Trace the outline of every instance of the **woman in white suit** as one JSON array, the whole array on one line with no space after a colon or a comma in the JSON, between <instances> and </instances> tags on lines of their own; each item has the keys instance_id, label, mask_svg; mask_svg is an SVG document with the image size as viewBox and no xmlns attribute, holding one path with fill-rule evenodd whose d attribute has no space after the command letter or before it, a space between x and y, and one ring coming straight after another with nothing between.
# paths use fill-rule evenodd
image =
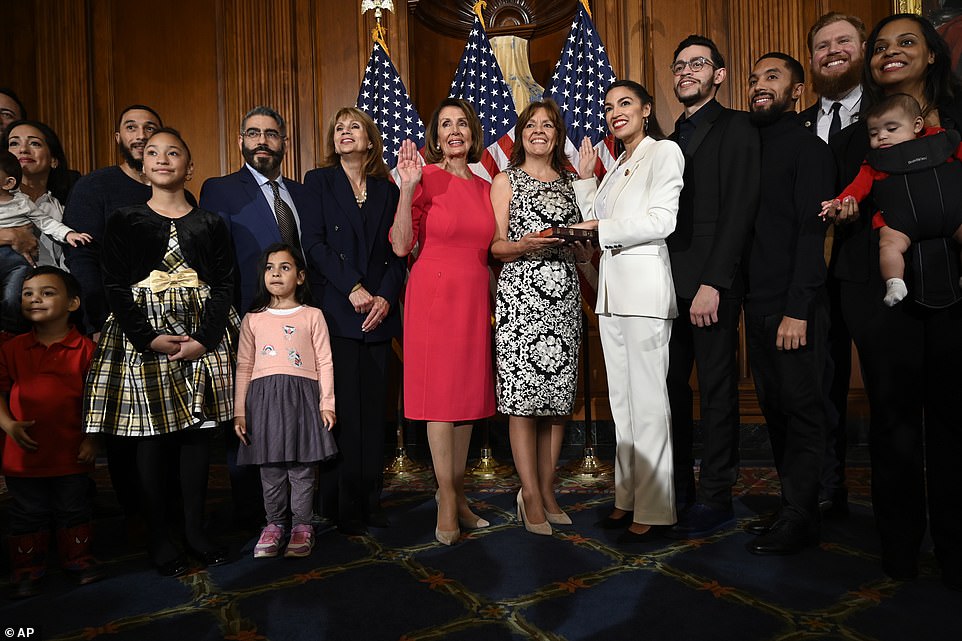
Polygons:
<instances>
[{"instance_id":1,"label":"woman in white suit","mask_svg":"<svg viewBox=\"0 0 962 641\"><path fill-rule=\"evenodd\" d=\"M575 192L585 221L574 226L598 229L601 252L596 310L607 372L610 403L616 431L615 510L598 524L607 529L629 526L618 542L631 543L653 538L653 526L670 525L676 522L670 431L670 412L666 384L671 319L677 315L666 238L675 228L679 197L683 183L684 157L679 147L664 136L652 114L653 98L644 87L633 81L621 80L609 86L604 103L608 128L625 149L599 185L593 174L598 155L587 138L582 143Z\"/></svg>"}]
</instances>

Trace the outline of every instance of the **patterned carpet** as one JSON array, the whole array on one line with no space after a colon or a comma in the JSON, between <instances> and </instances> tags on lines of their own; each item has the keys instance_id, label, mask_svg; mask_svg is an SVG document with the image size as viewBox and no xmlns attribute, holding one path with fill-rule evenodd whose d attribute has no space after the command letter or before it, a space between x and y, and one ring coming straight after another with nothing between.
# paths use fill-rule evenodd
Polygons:
<instances>
[{"instance_id":1,"label":"patterned carpet","mask_svg":"<svg viewBox=\"0 0 962 641\"><path fill-rule=\"evenodd\" d=\"M743 550L749 536L736 528L693 543L662 541L628 549L615 544L616 535L592 524L612 506L611 485L562 482L561 501L575 525L557 529L551 538L527 534L513 518L516 477L472 485L475 509L493 525L467 534L451 548L434 542L434 486L429 473L389 483L384 500L393 526L351 539L332 531L322 532L311 558L252 560L253 535L214 526L238 552L235 562L175 579L161 578L149 568L142 552L124 550L121 519L106 514L97 522L97 548L111 575L105 581L78 589L54 570L41 597L0 605L0 628L36 627L32 640L198 640L274 641L307 639L428 641L567 640L701 640L778 641L843 639L855 641L953 640L962 638L959 594L941 587L931 554L926 555L920 580L903 584L887 579L878 568L877 546L868 499L868 468L851 468L852 516L824 524L822 546L789 558L761 558ZM774 472L768 467L745 467L740 478L736 511L740 523L777 504ZM212 514L221 514L226 496L223 468L212 472Z\"/></svg>"}]
</instances>

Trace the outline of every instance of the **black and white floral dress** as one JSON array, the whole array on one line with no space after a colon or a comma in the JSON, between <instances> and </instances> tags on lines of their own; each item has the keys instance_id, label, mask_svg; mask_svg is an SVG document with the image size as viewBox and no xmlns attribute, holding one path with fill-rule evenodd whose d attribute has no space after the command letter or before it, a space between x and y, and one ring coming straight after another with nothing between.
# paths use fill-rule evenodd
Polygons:
<instances>
[{"instance_id":1,"label":"black and white floral dress","mask_svg":"<svg viewBox=\"0 0 962 641\"><path fill-rule=\"evenodd\" d=\"M496 390L498 411L509 415L532 416L568 415L572 412L577 380L577 366L582 330L579 283L573 253L568 247L558 246L525 255L504 265L498 281L496 307ZM508 240L516 241L526 234L553 226L566 226L582 221L572 186L573 175L565 174L550 183L532 178L519 167L506 170L512 190L509 212Z\"/></svg>"}]
</instances>

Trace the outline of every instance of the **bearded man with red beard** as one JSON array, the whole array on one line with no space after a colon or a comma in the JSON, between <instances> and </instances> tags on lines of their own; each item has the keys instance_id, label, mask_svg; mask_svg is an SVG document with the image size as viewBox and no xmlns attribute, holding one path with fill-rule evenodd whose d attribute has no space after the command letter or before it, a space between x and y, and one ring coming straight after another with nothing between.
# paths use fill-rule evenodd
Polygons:
<instances>
[{"instance_id":1,"label":"bearded man with red beard","mask_svg":"<svg viewBox=\"0 0 962 641\"><path fill-rule=\"evenodd\" d=\"M858 120L862 96L861 77L863 68L866 31L864 23L857 17L836 12L829 12L820 17L810 28L807 41L810 54L810 69L813 89L820 99L799 114L800 122L826 142L836 134ZM829 333L829 355L824 378L826 402L826 442L819 497L819 506L824 518L847 517L848 509L845 469L847 445L847 404L851 371L851 338L841 313L840 287L833 277L836 251L841 243L841 237L835 239L833 230L828 282L831 322ZM837 156L848 155L836 149ZM837 142L852 139L843 136Z\"/></svg>"}]
</instances>

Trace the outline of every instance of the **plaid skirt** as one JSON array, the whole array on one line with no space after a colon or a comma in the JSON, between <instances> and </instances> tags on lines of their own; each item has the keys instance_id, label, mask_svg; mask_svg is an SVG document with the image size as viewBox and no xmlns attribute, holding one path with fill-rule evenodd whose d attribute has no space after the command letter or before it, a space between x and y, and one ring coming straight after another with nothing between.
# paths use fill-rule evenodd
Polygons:
<instances>
[{"instance_id":1,"label":"plaid skirt","mask_svg":"<svg viewBox=\"0 0 962 641\"><path fill-rule=\"evenodd\" d=\"M84 424L86 432L136 437L160 435L201 426L205 423L228 421L233 419L233 391L239 318L231 307L227 330L219 345L194 361L169 360L167 355L151 351L139 353L125 336L112 313L104 325L87 378L84 405ZM196 288L171 288L159 293L140 287L133 288L135 302L145 313L151 325L160 333L184 335L196 330L210 289L205 283Z\"/></svg>"}]
</instances>

